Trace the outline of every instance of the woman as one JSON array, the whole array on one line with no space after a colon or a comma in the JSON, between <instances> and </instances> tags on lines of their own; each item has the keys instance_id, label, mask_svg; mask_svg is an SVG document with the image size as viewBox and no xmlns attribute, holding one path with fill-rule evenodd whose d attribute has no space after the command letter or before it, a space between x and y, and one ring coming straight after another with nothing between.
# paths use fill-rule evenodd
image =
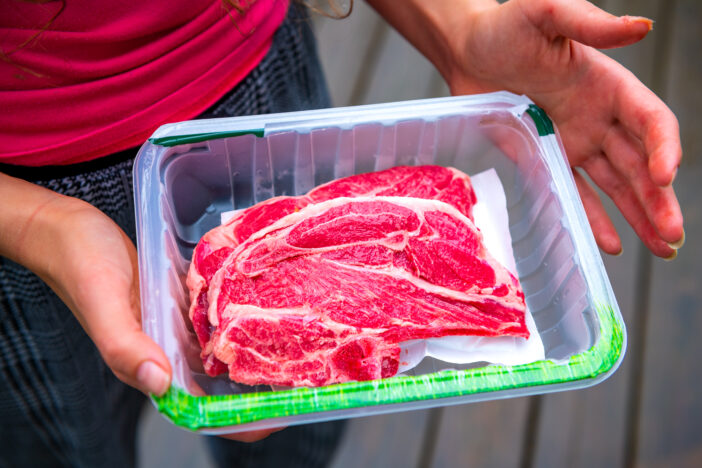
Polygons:
<instances>
[{"instance_id":1,"label":"woman","mask_svg":"<svg viewBox=\"0 0 702 468\"><path fill-rule=\"evenodd\" d=\"M131 159L137 146L163 123L205 116L223 116L305 109L329 105L311 37L298 9L276 0L241 2L145 2L143 6L77 2L4 2L0 8L3 60L0 66L0 142L0 256L0 341L2 352L0 398L11 403L0 408L3 460L62 466L132 464L134 427L141 396L112 377L144 392L161 394L169 387L171 368L162 351L141 331L131 201ZM572 167L580 167L612 198L653 254L672 258L683 240L682 217L671 184L681 157L677 121L669 109L624 68L594 49L628 45L645 37L652 23L644 18L616 18L581 0L512 0L500 5L493 0L368 2L436 65L454 94L504 89L527 95L547 111L559 127ZM340 433L339 425L288 428L259 443L217 450L220 461L280 456L286 465L324 466ZM596 194L578 170L573 172L600 248L615 255L622 245ZM238 440L251 441L267 436L268 431L235 435Z\"/></svg>"}]
</instances>

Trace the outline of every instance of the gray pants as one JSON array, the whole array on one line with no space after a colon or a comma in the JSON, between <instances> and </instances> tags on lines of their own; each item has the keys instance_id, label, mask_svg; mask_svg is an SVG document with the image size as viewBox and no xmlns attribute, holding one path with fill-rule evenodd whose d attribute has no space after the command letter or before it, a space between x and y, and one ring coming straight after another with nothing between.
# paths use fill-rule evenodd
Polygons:
<instances>
[{"instance_id":1,"label":"gray pants","mask_svg":"<svg viewBox=\"0 0 702 468\"><path fill-rule=\"evenodd\" d=\"M139 413L145 399L142 394L118 381L104 363L97 350L68 309L42 281L23 267L0 256L0 466L129 467L135 464L135 435ZM329 107L329 98L316 54L314 41L304 11L292 6L286 20L276 33L271 50L247 78L200 117L223 117ZM135 232L131 170L136 148L100 160L66 167L24 168L0 165L0 171L29 180L63 194L83 199L106 213L134 240ZM214 437L208 438L214 458L221 466L264 467L294 466L305 467L326 466L341 435L344 424L337 422L291 427L259 443L243 444Z\"/></svg>"}]
</instances>

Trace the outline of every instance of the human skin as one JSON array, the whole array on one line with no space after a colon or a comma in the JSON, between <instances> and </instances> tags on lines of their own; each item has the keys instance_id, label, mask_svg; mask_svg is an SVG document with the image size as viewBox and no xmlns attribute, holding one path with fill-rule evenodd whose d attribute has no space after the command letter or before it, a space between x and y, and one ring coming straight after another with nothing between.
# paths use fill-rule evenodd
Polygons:
<instances>
[{"instance_id":1,"label":"human skin","mask_svg":"<svg viewBox=\"0 0 702 468\"><path fill-rule=\"evenodd\" d=\"M594 48L620 47L640 40L650 31L650 21L642 18L614 17L581 0L512 0L502 5L490 0L368 0L371 4L437 66L455 95L504 89L529 96L552 117L559 129L572 167L581 168L611 197L647 247L658 256L670 258L683 241L682 215L671 184L681 157L678 123L671 111L632 74ZM99 350L106 363L120 380L146 393L163 394L170 385L172 370L164 352L142 331L136 250L131 241L111 219L89 204L0 173L0 254L21 264L38 274L66 303ZM621 242L594 189L577 170L573 173L597 241L603 251L615 254L621 250ZM249 442L263 438L273 430L233 434L233 439Z\"/></svg>"},{"instance_id":2,"label":"human skin","mask_svg":"<svg viewBox=\"0 0 702 468\"><path fill-rule=\"evenodd\" d=\"M651 30L651 20L638 17L615 17L582 0L511 0L501 5L493 0L406 0L399 9L392 0L368 0L370 4L431 61L446 80L453 95L504 90L528 96L548 113L559 129L571 167L583 170L614 202L646 246L656 255L665 258L674 257L683 240L683 220L679 205L671 185L682 155L677 119L669 108L624 67L596 49L627 46L640 40ZM579 170L574 170L574 176L598 245L605 252L615 254L621 251L621 242L595 191Z\"/></svg>"}]
</instances>

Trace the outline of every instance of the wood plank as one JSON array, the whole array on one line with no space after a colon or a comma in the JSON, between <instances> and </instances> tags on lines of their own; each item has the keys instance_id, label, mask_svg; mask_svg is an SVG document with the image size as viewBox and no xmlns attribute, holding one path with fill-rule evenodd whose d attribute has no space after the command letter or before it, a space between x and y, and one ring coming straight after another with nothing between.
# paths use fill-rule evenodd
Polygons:
<instances>
[{"instance_id":1,"label":"wood plank","mask_svg":"<svg viewBox=\"0 0 702 468\"><path fill-rule=\"evenodd\" d=\"M367 90L359 99L359 104L366 104L384 102L390 102L435 97L432 93L436 91L434 85L439 75L431 63L413 47L398 33L393 28L389 28L387 38L379 48L380 53L373 72L369 77Z\"/></svg>"},{"instance_id":2,"label":"wood plank","mask_svg":"<svg viewBox=\"0 0 702 468\"><path fill-rule=\"evenodd\" d=\"M628 353L616 374L605 382L595 387L578 391L544 396L533 466L553 467L620 466L625 463L626 455L625 449L628 443L629 411L632 372L637 360L641 343L637 343L637 308L641 301L637 286L641 279L635 274L642 266L642 244L611 201L600 192L606 207L620 235L624 249L623 254L618 257L603 255L603 260L621 311L628 328L629 349ZM642 42L627 48L608 51L609 55L631 70L645 83L651 86L654 80L656 36L652 34ZM634 14L656 18L658 8L658 1L611 0L606 2L598 2L601 7L615 15Z\"/></svg>"},{"instance_id":3,"label":"wood plank","mask_svg":"<svg viewBox=\"0 0 702 468\"><path fill-rule=\"evenodd\" d=\"M702 386L699 357L702 353L702 341L699 337L699 332L702 328L702 296L700 285L702 274L702 253L696 240L702 236L702 219L699 208L702 203L702 194L699 190L699 182L702 177L702 164L682 165L677 178L676 187L686 219L686 231L689 241L675 261L667 263L656 259L653 266L650 324L645 359L642 399L637 457L637 466L654 466L697 467L702 466L702 401L699 396L699 390Z\"/></svg>"},{"instance_id":4,"label":"wood plank","mask_svg":"<svg viewBox=\"0 0 702 468\"><path fill-rule=\"evenodd\" d=\"M354 8L350 17L343 20L336 20L313 14L313 20L320 58L327 80L334 106L343 106L433 97L449 96L449 89L439 74L427 60L393 29L365 2L354 2Z\"/></svg>"},{"instance_id":5,"label":"wood plank","mask_svg":"<svg viewBox=\"0 0 702 468\"><path fill-rule=\"evenodd\" d=\"M345 435L329 468L382 467L413 467L417 465L421 452L425 428L429 414L428 410L417 411L359 418L350 420Z\"/></svg>"},{"instance_id":6,"label":"wood plank","mask_svg":"<svg viewBox=\"0 0 702 468\"><path fill-rule=\"evenodd\" d=\"M363 92L357 88L365 89L365 84L358 81L365 69L373 69L372 64L374 55L378 46L383 40L388 27L379 15L365 2L355 1L352 14L347 18L339 20L324 17L312 12L312 16L320 60L326 77L329 90L334 106L344 106L353 105L357 99L353 96Z\"/></svg>"},{"instance_id":7,"label":"wood plank","mask_svg":"<svg viewBox=\"0 0 702 468\"><path fill-rule=\"evenodd\" d=\"M142 413L137 436L137 466L144 468L160 467L179 468L214 468L215 466L209 455L203 436L176 427L159 414L152 405L148 404Z\"/></svg>"},{"instance_id":8,"label":"wood plank","mask_svg":"<svg viewBox=\"0 0 702 468\"><path fill-rule=\"evenodd\" d=\"M522 444L527 415L529 398L519 398L447 407L442 410L443 415L438 432L431 467L444 467L471 466L505 468L521 466Z\"/></svg>"},{"instance_id":9,"label":"wood plank","mask_svg":"<svg viewBox=\"0 0 702 468\"><path fill-rule=\"evenodd\" d=\"M700 125L699 116L702 103L702 55L699 50L702 43L702 9L699 2L687 0L676 0L673 21L673 32L668 52L667 68L669 71L665 85L666 101L678 118L680 123L683 146L684 164L699 163L702 151L702 138L700 138ZM671 3L666 3L667 8L671 8Z\"/></svg>"},{"instance_id":10,"label":"wood plank","mask_svg":"<svg viewBox=\"0 0 702 468\"><path fill-rule=\"evenodd\" d=\"M702 35L699 26L702 19L702 4L692 0L681 0L666 4L674 13L674 23L669 50L669 64L667 78L667 101L680 120L684 159L674 185L685 216L685 228L688 241L675 261L668 263L656 260L653 265L650 307L650 322L645 360L637 464L644 467L668 466L685 467L702 466L702 401L699 397L699 390L702 385L699 357L702 353L702 342L699 338L699 332L702 328L702 291L700 287L702 251L697 241L702 235L702 192L699 188L699 182L702 178L702 160L698 157L702 146L698 115L702 100L702 58L699 52Z\"/></svg>"}]
</instances>

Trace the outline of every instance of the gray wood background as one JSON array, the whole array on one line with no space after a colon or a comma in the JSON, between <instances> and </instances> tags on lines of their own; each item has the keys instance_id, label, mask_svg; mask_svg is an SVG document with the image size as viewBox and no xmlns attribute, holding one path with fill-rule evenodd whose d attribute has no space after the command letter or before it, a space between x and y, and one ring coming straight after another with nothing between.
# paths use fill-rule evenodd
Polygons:
<instances>
[{"instance_id":1,"label":"gray wood background","mask_svg":"<svg viewBox=\"0 0 702 468\"><path fill-rule=\"evenodd\" d=\"M628 328L629 346L623 365L612 378L593 388L570 392L357 419L352 420L331 466L335 468L356 467L445 467L466 466L493 467L702 467L702 363L702 257L698 240L702 237L702 193L698 188L702 179L702 131L698 117L702 104L702 3L695 0L604 0L593 2L615 14L643 15L655 20L653 31L640 44L608 53L627 67L667 102L680 119L684 158L675 185L686 221L687 243L676 260L670 263L651 257L611 204L607 204L625 245L622 257L605 257L606 267ZM319 49L335 107L449 95L446 86L430 64L363 2L356 0L352 16L342 21L314 17ZM213 467L200 436L175 428L149 407L140 424L138 458L140 467Z\"/></svg>"}]
</instances>

